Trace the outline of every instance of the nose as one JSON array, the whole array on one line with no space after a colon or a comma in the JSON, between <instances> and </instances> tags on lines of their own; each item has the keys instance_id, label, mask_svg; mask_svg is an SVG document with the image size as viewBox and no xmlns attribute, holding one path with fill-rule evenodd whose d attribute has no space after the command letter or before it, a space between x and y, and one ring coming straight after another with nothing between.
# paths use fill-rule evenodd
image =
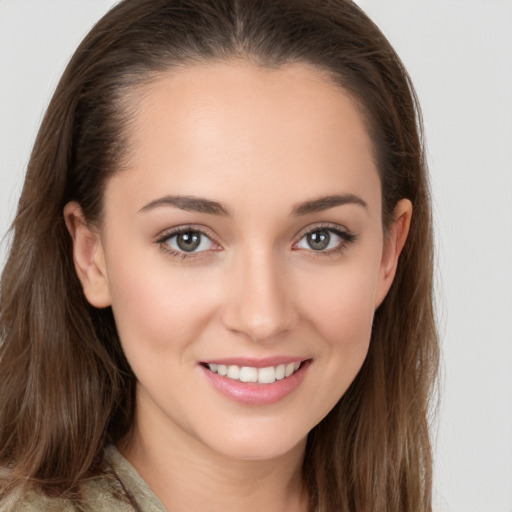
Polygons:
<instances>
[{"instance_id":1,"label":"nose","mask_svg":"<svg viewBox=\"0 0 512 512\"><path fill-rule=\"evenodd\" d=\"M232 270L230 282L230 288L227 292L228 296L223 309L222 317L225 327L232 331L243 335L253 341L264 342L270 342L275 339L281 334L292 329L298 321L298 314L293 302L293 287L285 269L270 255L265 255L260 252L249 256L241 257Z\"/></svg>"}]
</instances>

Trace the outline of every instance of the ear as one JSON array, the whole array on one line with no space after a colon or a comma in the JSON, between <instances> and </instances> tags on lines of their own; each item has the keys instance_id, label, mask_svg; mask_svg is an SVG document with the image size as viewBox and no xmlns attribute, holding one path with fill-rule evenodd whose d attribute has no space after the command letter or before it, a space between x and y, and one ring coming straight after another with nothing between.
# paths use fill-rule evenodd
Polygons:
<instances>
[{"instance_id":1,"label":"ear","mask_svg":"<svg viewBox=\"0 0 512 512\"><path fill-rule=\"evenodd\" d=\"M79 204L75 202L69 202L64 209L64 216L67 227L73 241L73 253L75 268L83 289L85 296L90 304L98 308L103 308L111 305L111 300L106 270L103 246L101 240L99 232L87 223L85 219L81 208Z\"/></svg>"},{"instance_id":2,"label":"ear","mask_svg":"<svg viewBox=\"0 0 512 512\"><path fill-rule=\"evenodd\" d=\"M395 276L400 254L405 244L409 231L412 214L412 203L407 199L402 199L397 204L394 211L394 219L385 236L381 263L377 288L375 308L376 310L383 301L390 288Z\"/></svg>"}]
</instances>

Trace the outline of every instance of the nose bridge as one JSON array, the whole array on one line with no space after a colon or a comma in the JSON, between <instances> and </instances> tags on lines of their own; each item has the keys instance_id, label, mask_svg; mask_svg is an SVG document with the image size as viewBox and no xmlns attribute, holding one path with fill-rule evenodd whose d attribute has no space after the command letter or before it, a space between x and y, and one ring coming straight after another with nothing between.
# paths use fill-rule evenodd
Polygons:
<instances>
[{"instance_id":1,"label":"nose bridge","mask_svg":"<svg viewBox=\"0 0 512 512\"><path fill-rule=\"evenodd\" d=\"M228 293L229 297L225 305L224 318L225 325L230 329L244 334L253 340L258 341L270 340L281 333L290 329L296 321L296 313L293 306L291 288L285 265L272 250L249 251L239 255L234 265L231 282L232 286Z\"/></svg>"}]
</instances>

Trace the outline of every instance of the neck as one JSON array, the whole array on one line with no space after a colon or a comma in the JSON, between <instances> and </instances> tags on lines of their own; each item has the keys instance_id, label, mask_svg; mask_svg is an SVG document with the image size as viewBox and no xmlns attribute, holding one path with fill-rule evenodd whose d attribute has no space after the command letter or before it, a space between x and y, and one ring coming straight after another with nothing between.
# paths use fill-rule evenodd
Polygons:
<instances>
[{"instance_id":1,"label":"neck","mask_svg":"<svg viewBox=\"0 0 512 512\"><path fill-rule=\"evenodd\" d=\"M267 460L242 460L219 454L181 430L172 428L155 436L155 428L147 431L143 420L139 418L129 437L119 445L119 449L135 468L164 505L168 512L183 512L193 510L201 510L207 512L226 512L242 510L246 512L307 512L308 500L302 478L302 465L305 449L305 441L286 453Z\"/></svg>"}]
</instances>

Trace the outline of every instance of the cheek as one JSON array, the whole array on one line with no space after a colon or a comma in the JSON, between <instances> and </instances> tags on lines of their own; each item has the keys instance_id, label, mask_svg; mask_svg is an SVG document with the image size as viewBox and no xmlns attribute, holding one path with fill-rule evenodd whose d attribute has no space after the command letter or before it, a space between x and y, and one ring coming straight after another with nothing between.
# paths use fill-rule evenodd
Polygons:
<instances>
[{"instance_id":1,"label":"cheek","mask_svg":"<svg viewBox=\"0 0 512 512\"><path fill-rule=\"evenodd\" d=\"M201 330L208 321L212 313L213 291L206 280L202 279L200 273L172 272L173 266L160 255L155 259L139 257L135 254L129 258L118 259L109 274L109 283L112 300L112 307L119 335L128 359L135 351L137 358L154 357L166 351L185 347Z\"/></svg>"},{"instance_id":2,"label":"cheek","mask_svg":"<svg viewBox=\"0 0 512 512\"><path fill-rule=\"evenodd\" d=\"M318 369L317 381L313 389L308 390L307 403L311 404L313 418L312 427L324 418L346 392L358 373L367 355L370 341L374 312L374 303L376 276L375 266L351 265L344 268L340 265L331 272L317 275L314 286L310 283L301 301L303 317L307 317L313 339L318 339L317 350L314 354Z\"/></svg>"},{"instance_id":3,"label":"cheek","mask_svg":"<svg viewBox=\"0 0 512 512\"><path fill-rule=\"evenodd\" d=\"M308 295L309 299L306 303L309 311L308 316L322 334L323 338L334 346L345 346L348 350L352 346L367 345L370 337L374 312L374 306L377 277L376 266L359 265L333 272L329 275L325 275L322 281L316 280L315 286L309 286Z\"/></svg>"}]
</instances>

